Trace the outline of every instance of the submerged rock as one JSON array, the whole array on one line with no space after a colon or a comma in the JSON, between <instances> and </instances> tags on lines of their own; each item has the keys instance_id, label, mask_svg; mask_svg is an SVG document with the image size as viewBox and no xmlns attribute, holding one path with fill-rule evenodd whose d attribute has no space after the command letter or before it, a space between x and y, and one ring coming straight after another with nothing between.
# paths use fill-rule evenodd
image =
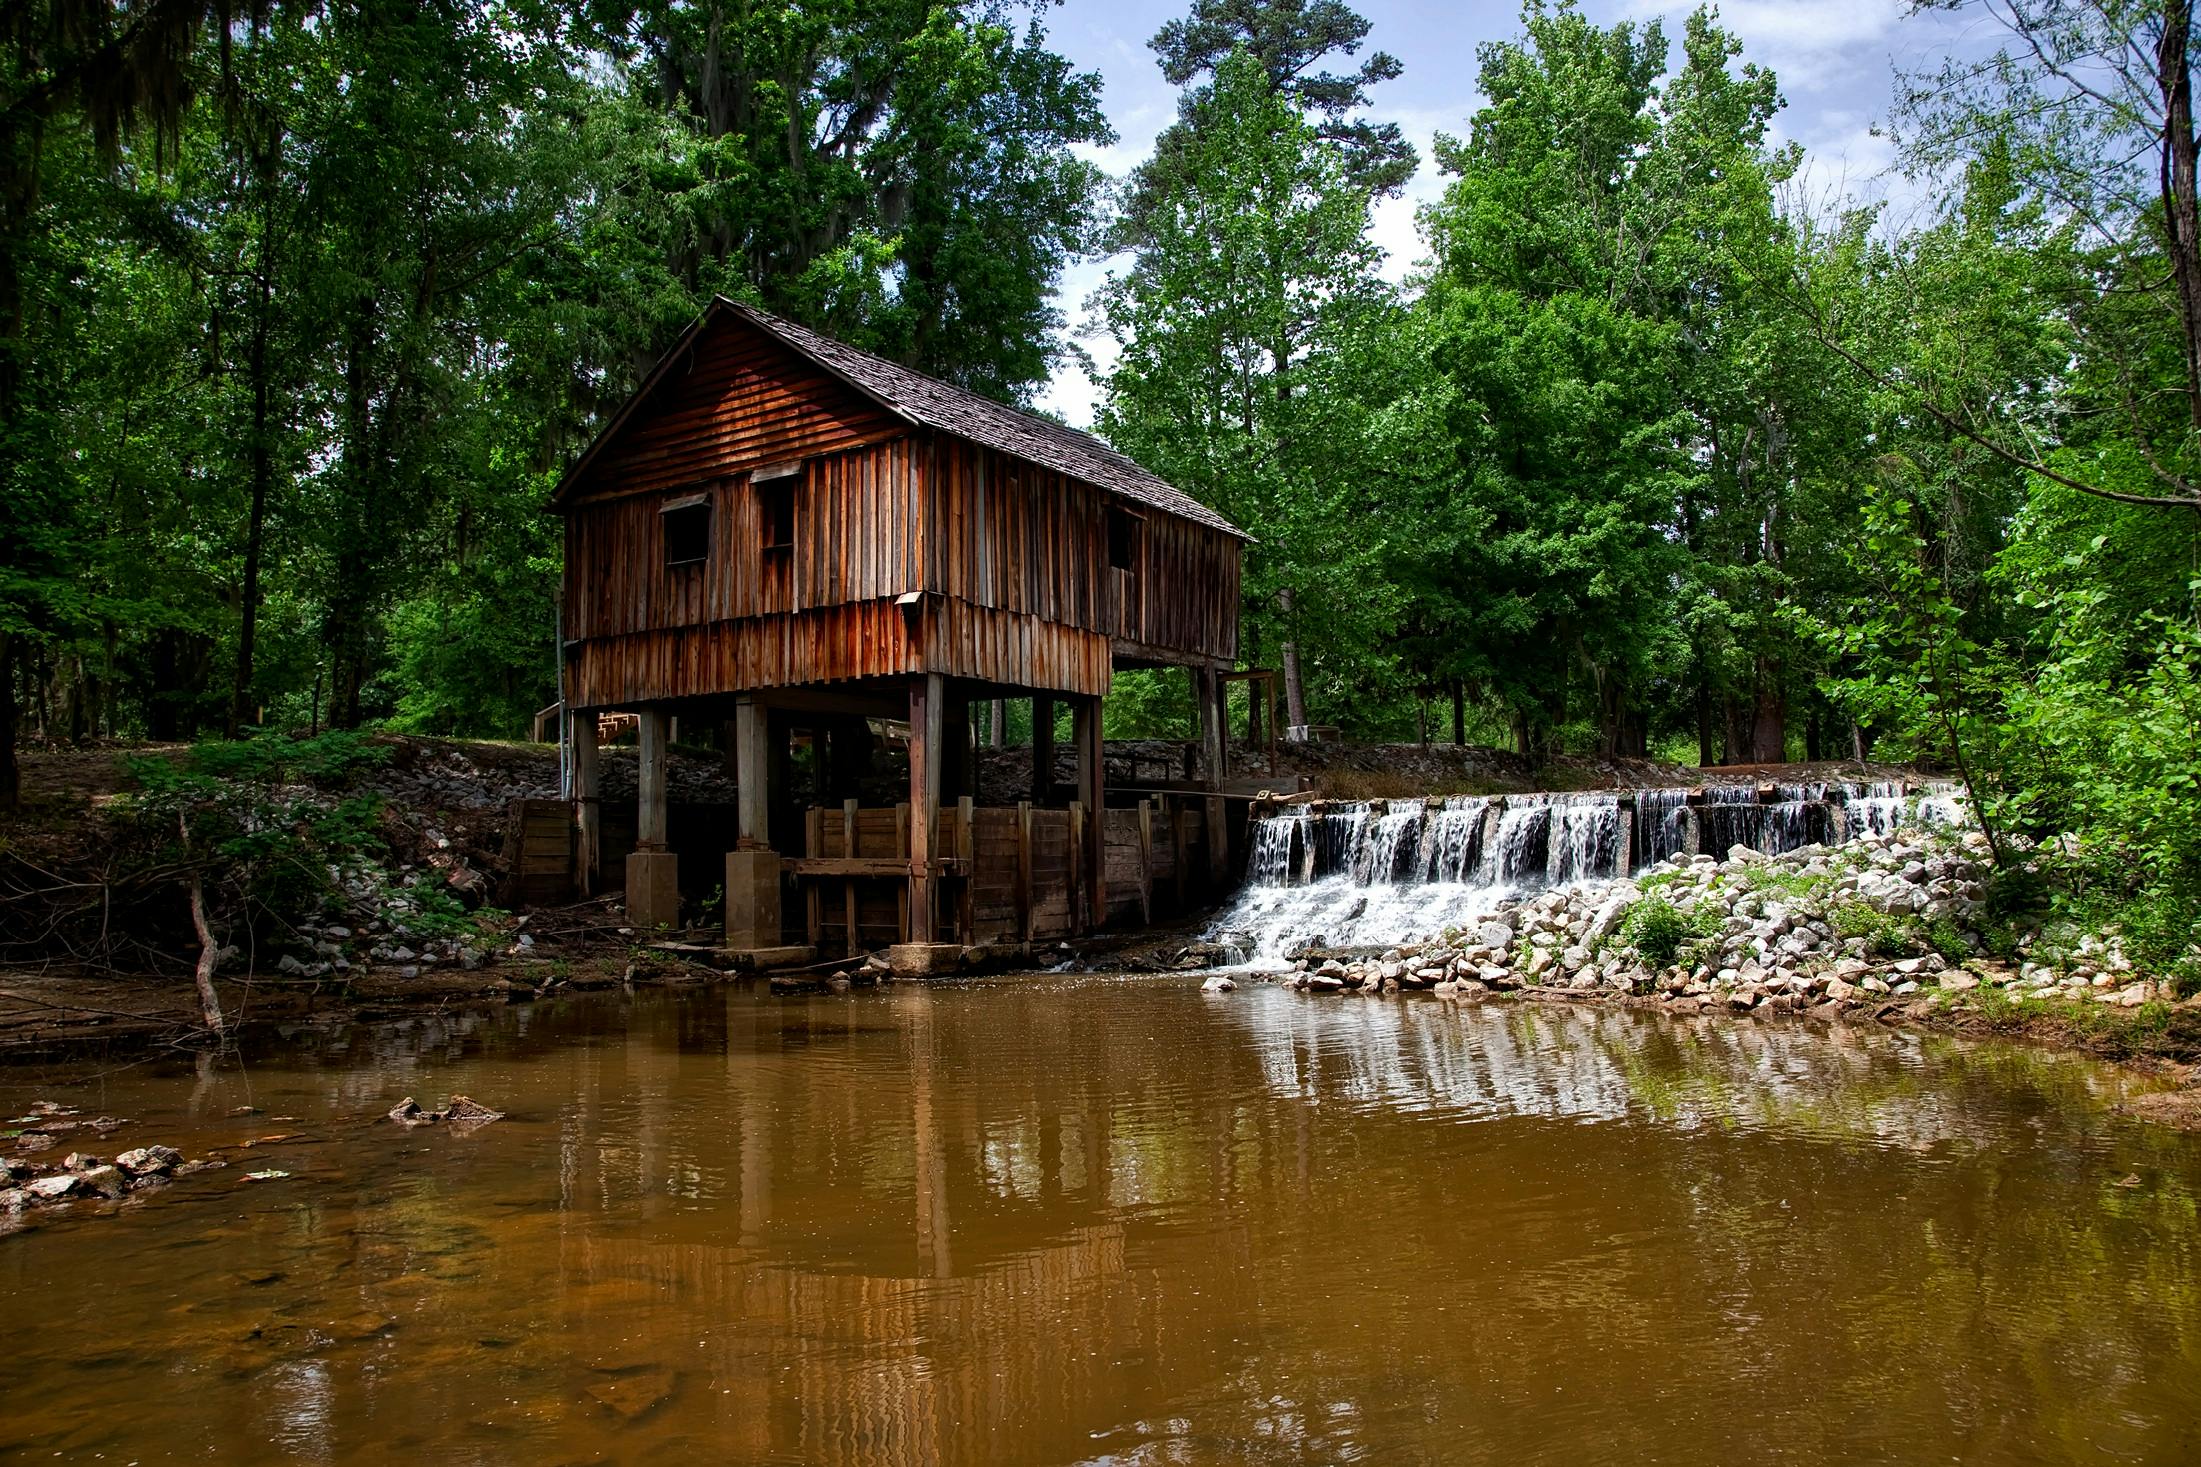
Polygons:
<instances>
[{"instance_id":1,"label":"submerged rock","mask_svg":"<svg viewBox=\"0 0 2201 1467\"><path fill-rule=\"evenodd\" d=\"M471 1128L503 1119L504 1113L483 1105L466 1096L454 1093L446 1107L439 1110L425 1110L411 1097L406 1097L388 1113L388 1119L407 1127L448 1123L456 1127Z\"/></svg>"},{"instance_id":2,"label":"submerged rock","mask_svg":"<svg viewBox=\"0 0 2201 1467\"><path fill-rule=\"evenodd\" d=\"M134 1178L167 1174L183 1163L183 1154L175 1148L161 1145L155 1145L120 1153L114 1163Z\"/></svg>"}]
</instances>

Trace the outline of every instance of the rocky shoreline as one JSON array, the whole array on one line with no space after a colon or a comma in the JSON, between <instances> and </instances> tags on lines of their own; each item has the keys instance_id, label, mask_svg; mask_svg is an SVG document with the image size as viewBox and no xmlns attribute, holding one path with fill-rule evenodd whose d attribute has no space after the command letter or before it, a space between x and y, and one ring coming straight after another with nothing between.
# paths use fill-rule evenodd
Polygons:
<instances>
[{"instance_id":1,"label":"rocky shoreline","mask_svg":"<svg viewBox=\"0 0 2201 1467\"><path fill-rule=\"evenodd\" d=\"M1506 998L1615 1004L1673 1013L1983 1027L2104 1029L2113 1017L2162 1031L2170 1059L2201 1052L2201 997L2185 997L2137 969L2118 940L2051 923L2015 931L1990 919L1987 906L1988 850L1980 832L1908 829L1831 846L1808 846L1773 858L1738 845L1723 860L1707 855L1674 857L1627 878L1583 883L1501 903L1477 926L1377 952L1330 949L1316 933L1290 948L1291 970L1253 976L1315 994L1376 996L1421 991L1460 1002Z\"/></svg>"}]
</instances>

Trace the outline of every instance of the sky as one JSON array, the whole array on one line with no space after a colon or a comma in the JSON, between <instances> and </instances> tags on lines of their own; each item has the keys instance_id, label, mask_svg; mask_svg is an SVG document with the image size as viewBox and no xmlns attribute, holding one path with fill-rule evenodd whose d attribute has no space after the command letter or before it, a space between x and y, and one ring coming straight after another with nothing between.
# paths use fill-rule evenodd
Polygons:
<instances>
[{"instance_id":1,"label":"sky","mask_svg":"<svg viewBox=\"0 0 2201 1467\"><path fill-rule=\"evenodd\" d=\"M1719 7L1722 23L1743 42L1744 56L1774 69L1787 105L1774 123L1775 142L1801 142L1809 159L1803 185L1812 197L1884 200L1898 217L1912 198L1893 168L1894 147L1879 126L1887 120L1895 70L1932 70L1943 55L1980 46L1986 22L1977 16L1910 15L1908 0L1728 0ZM1364 50L1386 49L1404 64L1401 77L1374 89L1366 116L1399 122L1422 154L1422 167L1399 198L1378 202L1372 229L1388 255L1386 274L1402 280L1420 257L1415 211L1442 191L1427 145L1435 131L1463 135L1478 104L1476 46L1518 34L1519 10L1513 3L1436 3L1432 0L1359 0L1356 8L1374 24ZM1147 42L1163 23L1189 9L1189 0L1070 0L1047 14L1051 46L1081 67L1104 78L1103 103L1119 139L1113 146L1079 150L1118 177L1149 156L1156 136L1174 116L1177 92L1165 83ZM1597 23L1662 18L1675 45L1690 5L1654 0L1584 0L1584 11ZM1060 370L1038 401L1077 426L1090 426L1096 394L1082 367ZM1120 260L1080 262L1065 272L1058 300L1074 331L1086 322L1085 300ZM1084 335L1081 341L1105 370L1107 341Z\"/></svg>"}]
</instances>

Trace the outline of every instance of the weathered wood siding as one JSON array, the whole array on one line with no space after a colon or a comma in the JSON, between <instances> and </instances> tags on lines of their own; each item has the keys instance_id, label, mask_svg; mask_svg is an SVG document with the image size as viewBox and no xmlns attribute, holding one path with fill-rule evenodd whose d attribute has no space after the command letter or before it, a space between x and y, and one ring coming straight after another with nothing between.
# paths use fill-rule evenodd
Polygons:
<instances>
[{"instance_id":1,"label":"weathered wood siding","mask_svg":"<svg viewBox=\"0 0 2201 1467\"><path fill-rule=\"evenodd\" d=\"M696 340L684 371L677 367L596 457L585 480L574 487L568 504L577 506L604 497L677 490L760 466L793 460L893 437L907 430L904 421L788 347L752 329L731 324Z\"/></svg>"},{"instance_id":2,"label":"weathered wood siding","mask_svg":"<svg viewBox=\"0 0 2201 1467\"><path fill-rule=\"evenodd\" d=\"M686 372L665 383L601 452L567 503L565 610L570 696L577 707L613 707L653 700L932 672L1005 686L1104 694L1115 660L1233 659L1236 651L1239 547L1232 537L1162 512L1124 503L1106 492L1015 457L941 434L915 432L783 344L735 321L695 342ZM665 564L664 510L697 498L710 506L709 554L697 564ZM1130 572L1109 566L1110 508L1137 513L1139 564ZM766 547L765 497L792 493L792 544ZM754 471L800 461L793 480L758 485ZM895 603L908 592L929 593L909 608Z\"/></svg>"},{"instance_id":3,"label":"weathered wood siding","mask_svg":"<svg viewBox=\"0 0 2201 1467\"><path fill-rule=\"evenodd\" d=\"M937 527L926 542L926 589L990 608L1027 613L1167 654L1189 654L1228 661L1236 655L1239 584L1239 543L1229 536L1154 509L1129 504L1097 488L991 449L938 434L929 460ZM1141 517L1138 564L1128 572L1110 568L1109 512L1114 507Z\"/></svg>"}]
</instances>

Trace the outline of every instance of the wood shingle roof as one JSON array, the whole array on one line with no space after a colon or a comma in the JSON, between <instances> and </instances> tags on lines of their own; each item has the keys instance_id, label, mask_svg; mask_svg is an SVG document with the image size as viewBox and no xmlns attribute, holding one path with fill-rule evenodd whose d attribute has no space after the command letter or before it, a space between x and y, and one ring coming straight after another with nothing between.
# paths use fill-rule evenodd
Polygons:
<instances>
[{"instance_id":1,"label":"wood shingle roof","mask_svg":"<svg viewBox=\"0 0 2201 1467\"><path fill-rule=\"evenodd\" d=\"M1089 434L994 401L866 352L753 306L718 296L573 466L553 496L554 504L564 499L594 459L665 376L672 363L720 315L730 315L775 338L912 425L933 429L1041 465L1140 505L1177 516L1243 540L1251 538L1220 515Z\"/></svg>"}]
</instances>

